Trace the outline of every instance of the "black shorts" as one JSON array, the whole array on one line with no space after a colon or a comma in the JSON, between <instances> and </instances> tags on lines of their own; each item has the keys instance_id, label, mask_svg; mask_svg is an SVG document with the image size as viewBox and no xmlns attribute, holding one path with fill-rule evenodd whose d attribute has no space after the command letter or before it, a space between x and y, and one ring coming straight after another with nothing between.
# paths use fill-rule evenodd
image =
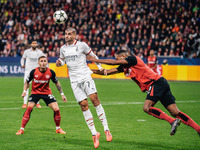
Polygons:
<instances>
[{"instance_id":1,"label":"black shorts","mask_svg":"<svg viewBox=\"0 0 200 150\"><path fill-rule=\"evenodd\" d=\"M175 102L175 98L172 94L170 88L170 87L166 79L162 77L156 81L150 86L146 99L150 100L156 103L160 100L160 101L165 108L167 108L170 104L174 104Z\"/></svg>"},{"instance_id":2,"label":"black shorts","mask_svg":"<svg viewBox=\"0 0 200 150\"><path fill-rule=\"evenodd\" d=\"M54 96L52 95L45 95L35 94L31 94L29 97L29 102L34 102L36 105L37 103L40 99L43 99L47 106L49 106L47 105L53 102L56 102L56 100Z\"/></svg>"}]
</instances>

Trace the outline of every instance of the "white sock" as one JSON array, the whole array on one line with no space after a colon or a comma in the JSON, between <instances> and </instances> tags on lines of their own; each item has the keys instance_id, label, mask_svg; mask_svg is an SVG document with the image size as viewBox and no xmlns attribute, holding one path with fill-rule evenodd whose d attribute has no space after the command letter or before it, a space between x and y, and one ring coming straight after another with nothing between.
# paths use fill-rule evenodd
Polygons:
<instances>
[{"instance_id":1,"label":"white sock","mask_svg":"<svg viewBox=\"0 0 200 150\"><path fill-rule=\"evenodd\" d=\"M19 128L24 131L24 128L23 127Z\"/></svg>"},{"instance_id":2,"label":"white sock","mask_svg":"<svg viewBox=\"0 0 200 150\"><path fill-rule=\"evenodd\" d=\"M28 96L29 92L29 88L28 87L26 94L24 98L24 104L27 104Z\"/></svg>"},{"instance_id":3,"label":"white sock","mask_svg":"<svg viewBox=\"0 0 200 150\"><path fill-rule=\"evenodd\" d=\"M60 126L56 126L56 130L60 129Z\"/></svg>"},{"instance_id":4,"label":"white sock","mask_svg":"<svg viewBox=\"0 0 200 150\"><path fill-rule=\"evenodd\" d=\"M96 110L97 114L100 120L101 121L104 128L104 131L109 130L107 121L106 117L105 112L101 104L100 104L94 108L96 108Z\"/></svg>"},{"instance_id":5,"label":"white sock","mask_svg":"<svg viewBox=\"0 0 200 150\"><path fill-rule=\"evenodd\" d=\"M97 133L97 132L94 125L93 117L90 110L89 109L85 111L83 111L83 113L84 117L87 125L88 125L88 127L90 130L92 134L92 135L96 135Z\"/></svg>"}]
</instances>

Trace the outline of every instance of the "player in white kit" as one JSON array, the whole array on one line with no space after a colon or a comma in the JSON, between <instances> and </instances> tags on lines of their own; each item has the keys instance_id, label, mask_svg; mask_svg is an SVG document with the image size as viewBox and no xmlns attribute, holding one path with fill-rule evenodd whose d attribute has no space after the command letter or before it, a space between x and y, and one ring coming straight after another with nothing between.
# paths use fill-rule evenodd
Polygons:
<instances>
[{"instance_id":1,"label":"player in white kit","mask_svg":"<svg viewBox=\"0 0 200 150\"><path fill-rule=\"evenodd\" d=\"M24 79L24 84L26 80L31 70L32 70L37 67L39 67L38 64L38 58L43 55L44 55L42 51L37 48L38 44L37 45L37 41L33 40L31 43L31 48L25 50L21 59L21 64L22 68L25 68ZM27 103L29 91L29 88L26 93L26 96L24 98L24 104L23 102L22 108L26 108L27 107ZM36 105L37 108L41 108L41 106L38 101L38 103Z\"/></svg>"},{"instance_id":2,"label":"player in white kit","mask_svg":"<svg viewBox=\"0 0 200 150\"><path fill-rule=\"evenodd\" d=\"M91 76L92 72L87 65L86 60L86 56L89 55L94 56L92 57L97 57L92 51L90 47L84 42L77 41L76 38L76 29L70 27L70 28L66 29L65 32L65 36L66 44L61 47L60 50L60 57L56 62L56 66L61 66L65 64L66 63L68 68L69 76L71 84L71 87L73 91L75 97L81 108L86 122L93 136L94 147L97 148L99 145L99 141L100 133L96 131L93 120L93 117L89 108L87 98L89 97L91 100L96 109L97 114L103 125L106 136L107 142L112 141L112 136L108 127L108 125L104 109L103 108L98 97L96 87L94 81ZM102 70L101 64L97 64L98 68Z\"/></svg>"}]
</instances>

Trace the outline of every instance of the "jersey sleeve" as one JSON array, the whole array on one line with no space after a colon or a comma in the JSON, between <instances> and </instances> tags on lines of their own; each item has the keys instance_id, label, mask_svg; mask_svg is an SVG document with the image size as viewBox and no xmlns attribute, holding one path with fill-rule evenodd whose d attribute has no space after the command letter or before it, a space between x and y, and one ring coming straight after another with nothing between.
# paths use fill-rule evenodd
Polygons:
<instances>
[{"instance_id":1,"label":"jersey sleeve","mask_svg":"<svg viewBox=\"0 0 200 150\"><path fill-rule=\"evenodd\" d=\"M52 70L50 70L52 75L51 80L55 83L59 82L58 81L58 80L54 71Z\"/></svg>"},{"instance_id":2,"label":"jersey sleeve","mask_svg":"<svg viewBox=\"0 0 200 150\"><path fill-rule=\"evenodd\" d=\"M34 75L35 69L33 69L29 74L26 79L27 82L29 83L34 77Z\"/></svg>"},{"instance_id":3,"label":"jersey sleeve","mask_svg":"<svg viewBox=\"0 0 200 150\"><path fill-rule=\"evenodd\" d=\"M65 57L63 53L63 48L61 46L60 51L60 57L61 59L65 59Z\"/></svg>"},{"instance_id":4,"label":"jersey sleeve","mask_svg":"<svg viewBox=\"0 0 200 150\"><path fill-rule=\"evenodd\" d=\"M124 59L129 63L127 64L133 66L137 64L137 60L135 56L134 55L130 56L129 56Z\"/></svg>"},{"instance_id":5,"label":"jersey sleeve","mask_svg":"<svg viewBox=\"0 0 200 150\"><path fill-rule=\"evenodd\" d=\"M22 56L22 58L27 58L27 50L25 50Z\"/></svg>"},{"instance_id":6,"label":"jersey sleeve","mask_svg":"<svg viewBox=\"0 0 200 150\"><path fill-rule=\"evenodd\" d=\"M83 47L83 53L87 55L91 52L91 49L87 44L83 42L82 49Z\"/></svg>"}]
</instances>

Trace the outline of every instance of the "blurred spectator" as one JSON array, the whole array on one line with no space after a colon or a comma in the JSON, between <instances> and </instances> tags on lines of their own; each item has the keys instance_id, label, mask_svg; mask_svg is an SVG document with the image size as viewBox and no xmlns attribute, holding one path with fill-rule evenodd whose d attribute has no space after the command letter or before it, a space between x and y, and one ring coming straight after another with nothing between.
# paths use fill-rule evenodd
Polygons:
<instances>
[{"instance_id":1,"label":"blurred spectator","mask_svg":"<svg viewBox=\"0 0 200 150\"><path fill-rule=\"evenodd\" d=\"M9 1L0 4L1 11L0 20L0 56L11 56L16 57L22 55L25 48L28 44L28 41L34 39L39 41L41 47L47 56L58 57L59 51L59 47L65 43L64 32L67 26L71 26L77 29L78 33L77 39L88 43L99 57L113 57L116 52L121 49L124 49L142 57L147 57L150 49L154 49L156 56L181 56L191 58L200 57L200 33L199 29L200 25L200 0L194 0L190 1L184 0L151 0L147 1L143 0L139 1L129 0L95 0L86 0L82 1L78 0L27 0ZM59 25L54 23L52 17L53 13L62 8L68 15L67 23Z\"/></svg>"},{"instance_id":2,"label":"blurred spectator","mask_svg":"<svg viewBox=\"0 0 200 150\"><path fill-rule=\"evenodd\" d=\"M149 55L147 59L147 63L148 67L150 67L156 74L157 72L157 66L158 62L157 57L156 58L153 48L151 51L150 49Z\"/></svg>"}]
</instances>

